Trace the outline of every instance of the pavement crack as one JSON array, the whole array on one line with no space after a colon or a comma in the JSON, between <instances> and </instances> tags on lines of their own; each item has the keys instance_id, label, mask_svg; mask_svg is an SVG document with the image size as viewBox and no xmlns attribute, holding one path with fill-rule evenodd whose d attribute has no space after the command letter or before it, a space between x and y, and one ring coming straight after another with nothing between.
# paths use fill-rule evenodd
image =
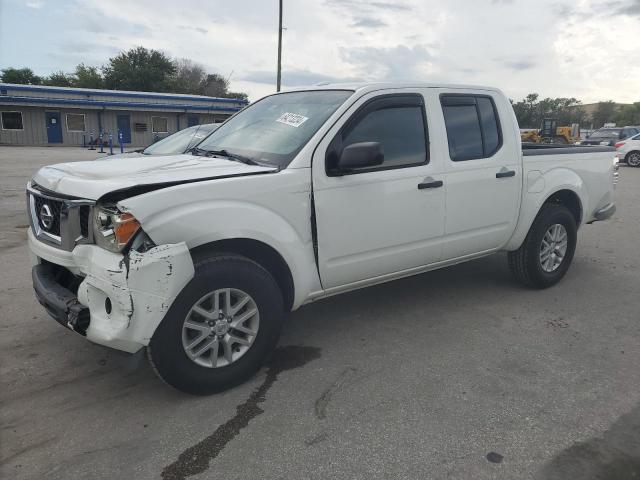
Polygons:
<instances>
[{"instance_id":1,"label":"pavement crack","mask_svg":"<svg viewBox=\"0 0 640 480\"><path fill-rule=\"evenodd\" d=\"M347 382L349 382L357 371L357 368L349 367L342 371L338 377L329 388L322 393L315 403L315 414L318 419L322 420L326 418L326 413L327 407L335 393L342 389Z\"/></svg>"},{"instance_id":2,"label":"pavement crack","mask_svg":"<svg viewBox=\"0 0 640 480\"><path fill-rule=\"evenodd\" d=\"M220 454L229 442L257 416L264 412L259 405L265 401L267 393L282 372L298 368L320 357L320 349L315 347L301 346L287 346L277 348L269 361L265 379L259 387L254 390L246 401L236 407L236 412L235 416L217 428L214 433L181 453L176 461L164 468L161 475L164 480L182 480L190 476L204 472L209 468L210 462Z\"/></svg>"}]
</instances>

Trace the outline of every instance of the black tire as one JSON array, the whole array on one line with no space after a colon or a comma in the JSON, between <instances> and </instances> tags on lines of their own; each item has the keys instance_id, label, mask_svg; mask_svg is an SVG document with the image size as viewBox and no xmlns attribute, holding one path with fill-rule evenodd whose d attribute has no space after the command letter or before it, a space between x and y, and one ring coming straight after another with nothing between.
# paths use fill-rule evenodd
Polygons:
<instances>
[{"instance_id":1,"label":"black tire","mask_svg":"<svg viewBox=\"0 0 640 480\"><path fill-rule=\"evenodd\" d=\"M575 252L577 237L577 228L575 219L571 212L564 206L555 204L544 204L533 223L523 243L519 249L508 254L509 267L515 279L530 287L543 289L552 286L559 282L569 268ZM566 252L562 261L555 271L549 273L543 269L540 259L540 249L544 235L551 226L560 223L566 230L568 239Z\"/></svg>"},{"instance_id":2,"label":"black tire","mask_svg":"<svg viewBox=\"0 0 640 480\"><path fill-rule=\"evenodd\" d=\"M205 395L222 391L244 382L260 369L276 345L280 334L284 313L283 298L276 282L269 272L255 262L245 257L233 254L221 254L196 262L195 267L195 275L174 301L163 320L156 330L147 349L149 361L160 378L168 384L181 391L192 394ZM244 355L229 365L216 368L208 368L197 364L188 357L182 345L182 329L183 323L192 306L207 293L222 288L236 288L248 293L256 303L260 317L260 322L258 332L252 345Z\"/></svg>"},{"instance_id":3,"label":"black tire","mask_svg":"<svg viewBox=\"0 0 640 480\"><path fill-rule=\"evenodd\" d=\"M632 151L627 154L625 158L625 162L630 166L638 168L639 166L640 168L640 151Z\"/></svg>"}]
</instances>

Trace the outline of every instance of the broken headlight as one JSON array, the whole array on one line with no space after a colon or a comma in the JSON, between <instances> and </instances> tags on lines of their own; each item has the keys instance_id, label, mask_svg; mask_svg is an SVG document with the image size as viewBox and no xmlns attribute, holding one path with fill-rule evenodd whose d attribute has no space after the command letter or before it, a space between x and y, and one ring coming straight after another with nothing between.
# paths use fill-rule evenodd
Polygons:
<instances>
[{"instance_id":1,"label":"broken headlight","mask_svg":"<svg viewBox=\"0 0 640 480\"><path fill-rule=\"evenodd\" d=\"M114 205L97 205L94 209L93 221L94 239L96 244L112 252L120 252L129 242L140 228L140 224L131 213L121 211Z\"/></svg>"}]
</instances>

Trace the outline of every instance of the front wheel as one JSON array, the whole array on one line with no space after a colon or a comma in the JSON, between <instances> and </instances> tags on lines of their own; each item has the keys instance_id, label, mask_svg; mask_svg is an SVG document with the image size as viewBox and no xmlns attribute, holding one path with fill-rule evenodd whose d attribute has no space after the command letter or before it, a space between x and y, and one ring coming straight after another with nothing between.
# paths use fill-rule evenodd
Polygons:
<instances>
[{"instance_id":1,"label":"front wheel","mask_svg":"<svg viewBox=\"0 0 640 480\"><path fill-rule=\"evenodd\" d=\"M640 151L634 151L629 153L626 157L626 162L629 166L636 167L640 167Z\"/></svg>"},{"instance_id":2,"label":"front wheel","mask_svg":"<svg viewBox=\"0 0 640 480\"><path fill-rule=\"evenodd\" d=\"M281 328L284 312L282 295L275 280L263 267L249 259L238 255L217 255L196 263L194 277L177 297L153 336L147 350L150 362L161 379L178 390L193 394L209 394L221 391L241 383L259 370L277 343Z\"/></svg>"},{"instance_id":3,"label":"front wheel","mask_svg":"<svg viewBox=\"0 0 640 480\"><path fill-rule=\"evenodd\" d=\"M558 283L568 270L574 255L577 239L577 229L576 222L571 212L564 206L552 204L548 204L543 206L533 223L527 236L519 249L508 254L509 266L515 278L526 285L536 288L546 288Z\"/></svg>"}]
</instances>

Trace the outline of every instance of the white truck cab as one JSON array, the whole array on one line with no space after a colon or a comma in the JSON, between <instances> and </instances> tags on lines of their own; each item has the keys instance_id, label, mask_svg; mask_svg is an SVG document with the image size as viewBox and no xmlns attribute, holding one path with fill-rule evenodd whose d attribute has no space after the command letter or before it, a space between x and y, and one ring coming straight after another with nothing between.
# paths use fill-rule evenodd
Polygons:
<instances>
[{"instance_id":1,"label":"white truck cab","mask_svg":"<svg viewBox=\"0 0 640 480\"><path fill-rule=\"evenodd\" d=\"M454 264L506 249L515 278L540 289L558 283L571 264L580 225L610 217L615 211L613 193L618 169L614 149L607 147L522 147L517 122L507 97L497 89L467 86L410 84L352 84L314 87L267 96L234 115L187 155L60 164L42 168L26 188L32 229L28 239L33 258L33 280L37 298L56 320L96 343L132 353L144 348L160 377L178 389L193 393L211 393L239 383L258 370L277 342L284 314L316 299Z\"/></svg>"}]
</instances>

